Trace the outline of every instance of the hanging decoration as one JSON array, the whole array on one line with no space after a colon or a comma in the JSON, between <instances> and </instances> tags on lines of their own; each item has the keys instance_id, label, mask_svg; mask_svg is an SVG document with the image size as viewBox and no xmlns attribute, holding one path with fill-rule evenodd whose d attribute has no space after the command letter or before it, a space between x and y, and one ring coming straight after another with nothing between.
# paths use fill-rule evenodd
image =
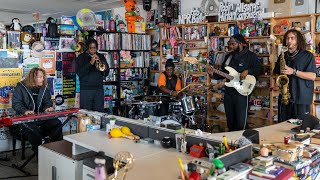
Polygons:
<instances>
[{"instance_id":1,"label":"hanging decoration","mask_svg":"<svg viewBox=\"0 0 320 180\"><path fill-rule=\"evenodd\" d=\"M85 8L78 11L76 17L77 22L80 27L87 30L94 30L96 29L96 25L97 23L96 16L92 10Z\"/></svg>"}]
</instances>

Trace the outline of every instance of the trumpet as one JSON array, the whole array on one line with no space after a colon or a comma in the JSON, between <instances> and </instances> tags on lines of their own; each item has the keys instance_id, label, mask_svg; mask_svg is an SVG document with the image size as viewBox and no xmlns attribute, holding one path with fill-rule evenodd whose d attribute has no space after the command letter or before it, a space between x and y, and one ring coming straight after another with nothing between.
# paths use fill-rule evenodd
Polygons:
<instances>
[{"instance_id":1,"label":"trumpet","mask_svg":"<svg viewBox=\"0 0 320 180\"><path fill-rule=\"evenodd\" d=\"M97 55L96 56L89 54L91 57L95 59L95 65L97 69L97 70L101 71L105 71L106 69L106 65L103 63L101 61Z\"/></svg>"}]
</instances>

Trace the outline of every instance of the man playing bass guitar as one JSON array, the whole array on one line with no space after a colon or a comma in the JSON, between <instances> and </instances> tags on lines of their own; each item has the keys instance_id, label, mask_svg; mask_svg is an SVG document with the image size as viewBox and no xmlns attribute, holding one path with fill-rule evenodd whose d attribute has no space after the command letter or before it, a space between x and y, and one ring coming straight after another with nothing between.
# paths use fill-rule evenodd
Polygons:
<instances>
[{"instance_id":1,"label":"man playing bass guitar","mask_svg":"<svg viewBox=\"0 0 320 180\"><path fill-rule=\"evenodd\" d=\"M244 38L241 34L236 34L231 37L229 43L229 49L232 51L228 54L227 54L222 64L222 72L228 73L228 70L232 69L235 72L239 72L239 78L238 83L241 88L237 88L235 84L232 88L226 83L224 97L224 104L227 121L227 125L230 132L231 131L244 130L246 126L249 96L254 86L255 85L255 78L252 76L256 76L261 73L262 67L255 53L248 50L247 43ZM251 90L246 94L240 94L242 87L242 81L245 81L248 75L253 75L249 77L251 77L254 81L249 85ZM212 78L217 79L223 79L222 75L214 74L216 72L213 67L209 66L208 71ZM229 79L231 77L226 77Z\"/></svg>"}]
</instances>

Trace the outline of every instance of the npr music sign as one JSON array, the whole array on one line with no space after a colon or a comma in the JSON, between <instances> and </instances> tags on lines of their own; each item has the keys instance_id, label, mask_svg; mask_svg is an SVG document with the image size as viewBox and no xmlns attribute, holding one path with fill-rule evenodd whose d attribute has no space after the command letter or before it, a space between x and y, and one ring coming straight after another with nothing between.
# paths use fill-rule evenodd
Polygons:
<instances>
[{"instance_id":1,"label":"npr music sign","mask_svg":"<svg viewBox=\"0 0 320 180\"><path fill-rule=\"evenodd\" d=\"M261 17L261 16L263 9L260 4L261 3L257 3L243 4L245 3L234 4L227 2L220 2L219 7L219 21L220 21L241 20Z\"/></svg>"}]
</instances>

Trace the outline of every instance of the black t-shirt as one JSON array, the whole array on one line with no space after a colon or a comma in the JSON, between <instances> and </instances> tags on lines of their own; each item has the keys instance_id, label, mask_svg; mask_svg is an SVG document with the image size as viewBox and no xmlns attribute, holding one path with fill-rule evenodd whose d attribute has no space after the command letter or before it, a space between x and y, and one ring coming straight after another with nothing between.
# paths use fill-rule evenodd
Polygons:
<instances>
[{"instance_id":1,"label":"black t-shirt","mask_svg":"<svg viewBox=\"0 0 320 180\"><path fill-rule=\"evenodd\" d=\"M226 56L223 63L222 64L222 71L228 73L228 71L224 68L227 66L231 67L234 69L239 73L243 72L244 70L248 70L248 74L255 76L255 77L261 74L262 68L261 62L260 62L255 53L251 52L248 48L244 47L245 48L241 51L237 53L231 53L227 55ZM225 87L225 93L228 94L232 94L236 93L240 94L234 88L230 87ZM216 79L221 79L221 76L217 75L214 75L213 78ZM226 64L228 60L229 56L233 56L232 57L230 61L229 64Z\"/></svg>"},{"instance_id":2,"label":"black t-shirt","mask_svg":"<svg viewBox=\"0 0 320 180\"><path fill-rule=\"evenodd\" d=\"M314 82L311 80L305 80L293 75L288 75L289 79L289 91L291 95L290 101L296 104L312 104L313 95L314 87ZM315 59L312 53L308 51L304 50L306 51L300 51L297 55L293 57L289 57L287 51L285 54L286 65L299 71L306 72L311 72L316 73L316 70ZM280 59L281 55L279 55L277 63L276 61L275 67L273 71L274 74L280 74Z\"/></svg>"},{"instance_id":3,"label":"black t-shirt","mask_svg":"<svg viewBox=\"0 0 320 180\"><path fill-rule=\"evenodd\" d=\"M31 89L33 100L35 104L35 107L38 107L37 101L40 89L41 88L35 87Z\"/></svg>"}]
</instances>

